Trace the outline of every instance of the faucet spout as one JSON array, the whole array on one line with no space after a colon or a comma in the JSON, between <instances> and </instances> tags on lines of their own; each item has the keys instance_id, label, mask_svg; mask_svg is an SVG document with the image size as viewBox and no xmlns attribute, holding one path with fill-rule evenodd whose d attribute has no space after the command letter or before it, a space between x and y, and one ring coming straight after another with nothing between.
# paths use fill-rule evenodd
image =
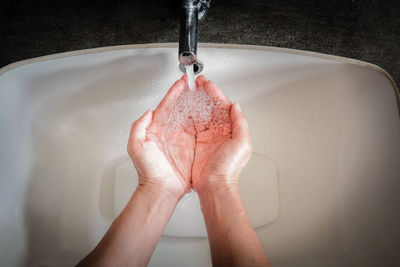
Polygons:
<instances>
[{"instance_id":1,"label":"faucet spout","mask_svg":"<svg viewBox=\"0 0 400 267\"><path fill-rule=\"evenodd\" d=\"M179 53L178 57L180 65L181 71L186 66L194 65L194 70L196 74L200 72L202 68L197 58L198 29L198 22L205 14L208 7L209 9L210 0L182 0L181 15L180 31L179 48Z\"/></svg>"}]
</instances>

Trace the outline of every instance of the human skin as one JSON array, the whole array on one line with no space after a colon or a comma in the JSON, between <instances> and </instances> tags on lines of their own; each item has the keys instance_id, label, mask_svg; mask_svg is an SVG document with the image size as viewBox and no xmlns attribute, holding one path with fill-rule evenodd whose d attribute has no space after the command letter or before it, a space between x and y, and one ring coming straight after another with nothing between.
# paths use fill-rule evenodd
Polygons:
<instances>
[{"instance_id":1,"label":"human skin","mask_svg":"<svg viewBox=\"0 0 400 267\"><path fill-rule=\"evenodd\" d=\"M246 120L241 112L238 104L233 104L212 81L208 81L204 76L200 76L196 81L196 87L205 89L209 95L213 96L214 100L220 103L221 110L229 114L228 119L220 128L211 127L197 131L195 154L192 172L192 187L199 193L208 190L209 187L214 188L220 184L223 186L232 184L237 184L238 176L250 159L252 148L251 143L251 139Z\"/></svg>"},{"instance_id":2,"label":"human skin","mask_svg":"<svg viewBox=\"0 0 400 267\"><path fill-rule=\"evenodd\" d=\"M180 198L191 189L191 170L193 163L195 143L195 137L192 129L179 128L172 130L164 124L166 119L178 98L186 87L187 81L186 75L185 75L173 85L164 98L157 107L154 112L148 111L144 114L144 124L139 126L134 123L132 127L131 134L128 144L128 152L138 173L139 181L139 185L153 183L158 185L163 188L167 189Z\"/></svg>"},{"instance_id":3,"label":"human skin","mask_svg":"<svg viewBox=\"0 0 400 267\"><path fill-rule=\"evenodd\" d=\"M193 132L189 133L187 129L178 129L170 132L163 124L163 120L184 89L187 83L185 75L173 85L154 112L148 111L140 118L133 123L127 149L137 171L139 179L139 183L133 195L124 209L112 224L105 235L93 251L78 264L78 266L146 266L163 231L177 204L182 197L191 187L191 169L193 162L195 141Z\"/></svg>"},{"instance_id":4,"label":"human skin","mask_svg":"<svg viewBox=\"0 0 400 267\"><path fill-rule=\"evenodd\" d=\"M241 111L240 107L237 103L233 104L213 82L207 81L204 76L200 76L196 82L197 88L203 88L220 103L222 108L229 112L230 121L225 123L222 129L203 129L197 132L195 153L192 174L192 187L198 193L209 239L213 265L218 266L271 266L259 241L250 223L238 189L238 182L240 173L249 161L252 149L250 133L247 122Z\"/></svg>"},{"instance_id":5,"label":"human skin","mask_svg":"<svg viewBox=\"0 0 400 267\"><path fill-rule=\"evenodd\" d=\"M250 224L238 190L238 179L240 173L249 160L251 153L251 142L247 124L238 104L232 104L217 86L200 75L196 82L197 90L202 87L217 101L221 104L221 110L226 113L227 121L220 127L216 129L202 125L196 125L192 128L181 128L170 130L164 123L167 116L187 84L186 76L182 76L171 88L154 112L148 111L132 125L131 133L128 144L128 152L138 173L139 181L138 187L125 208L112 224L106 234L94 250L80 262L79 266L146 266L163 231L178 202L191 187L196 190L199 196L209 238L213 265L218 266L268 266L269 262L255 233Z\"/></svg>"}]
</instances>

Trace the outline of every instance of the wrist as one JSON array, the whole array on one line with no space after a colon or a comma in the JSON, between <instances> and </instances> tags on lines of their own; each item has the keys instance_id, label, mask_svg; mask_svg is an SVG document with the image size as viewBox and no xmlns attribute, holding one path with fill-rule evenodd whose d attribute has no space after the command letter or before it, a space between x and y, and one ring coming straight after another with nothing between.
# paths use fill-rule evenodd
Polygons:
<instances>
[{"instance_id":1,"label":"wrist","mask_svg":"<svg viewBox=\"0 0 400 267\"><path fill-rule=\"evenodd\" d=\"M165 186L156 184L151 184L148 183L144 184L139 184L137 187L135 192L139 192L138 193L147 195L149 198L158 199L161 201L167 201L178 202L182 198L184 194L183 190L166 188L168 187Z\"/></svg>"},{"instance_id":2,"label":"wrist","mask_svg":"<svg viewBox=\"0 0 400 267\"><path fill-rule=\"evenodd\" d=\"M175 198L181 199L185 193L189 191L190 187L190 183L185 181L177 177L173 174L157 177L144 177L139 173L139 181L138 188L143 188L143 190L159 194L166 195L170 195Z\"/></svg>"},{"instance_id":3,"label":"wrist","mask_svg":"<svg viewBox=\"0 0 400 267\"><path fill-rule=\"evenodd\" d=\"M209 177L211 178L207 179L208 182L204 184L197 189L197 194L201 197L209 195L218 195L235 194L239 195L239 187L238 180L237 178L215 177Z\"/></svg>"},{"instance_id":4,"label":"wrist","mask_svg":"<svg viewBox=\"0 0 400 267\"><path fill-rule=\"evenodd\" d=\"M198 192L198 194L202 211L205 216L212 214L215 217L224 216L227 214L240 214L244 211L238 185L237 183L233 184L221 184L217 186L211 186L206 188L208 189Z\"/></svg>"},{"instance_id":5,"label":"wrist","mask_svg":"<svg viewBox=\"0 0 400 267\"><path fill-rule=\"evenodd\" d=\"M239 193L238 184L238 177L237 175L233 176L221 176L211 175L207 177L205 177L201 180L205 181L199 185L196 189L196 190L199 195L217 194L236 193L234 194Z\"/></svg>"}]
</instances>

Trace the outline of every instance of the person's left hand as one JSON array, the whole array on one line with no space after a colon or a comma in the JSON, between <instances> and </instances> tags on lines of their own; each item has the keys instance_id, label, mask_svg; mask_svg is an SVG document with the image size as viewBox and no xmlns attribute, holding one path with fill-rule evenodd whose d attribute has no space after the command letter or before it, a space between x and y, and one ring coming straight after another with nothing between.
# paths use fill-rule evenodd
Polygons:
<instances>
[{"instance_id":1,"label":"person's left hand","mask_svg":"<svg viewBox=\"0 0 400 267\"><path fill-rule=\"evenodd\" d=\"M195 156L192 171L192 186L194 190L198 192L218 190L220 187L224 190L230 188L237 187L240 173L246 165L250 158L252 149L250 133L247 122L240 109L238 104L233 104L213 82L209 81L201 74L196 80L197 88L203 88L219 105L219 109L217 114L213 114L212 121L218 121L219 126L212 126L204 128L196 133L196 145Z\"/></svg>"},{"instance_id":2,"label":"person's left hand","mask_svg":"<svg viewBox=\"0 0 400 267\"><path fill-rule=\"evenodd\" d=\"M181 197L191 189L191 170L194 157L195 139L194 134L187 129L182 128L172 129L165 124L168 115L177 99L185 88L187 81L186 76L184 76L174 84L163 99L154 112L148 110L143 116L133 123L128 145L128 152L138 173L139 179L139 186L154 187L161 189L165 189L175 195Z\"/></svg>"}]
</instances>

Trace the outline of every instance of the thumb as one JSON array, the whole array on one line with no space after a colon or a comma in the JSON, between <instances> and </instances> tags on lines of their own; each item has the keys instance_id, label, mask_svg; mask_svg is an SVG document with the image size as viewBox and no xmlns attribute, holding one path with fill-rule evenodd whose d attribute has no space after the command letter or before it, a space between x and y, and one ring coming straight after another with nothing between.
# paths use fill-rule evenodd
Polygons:
<instances>
[{"instance_id":1,"label":"thumb","mask_svg":"<svg viewBox=\"0 0 400 267\"><path fill-rule=\"evenodd\" d=\"M128 151L130 154L130 151L135 145L140 144L146 139L146 131L147 129L150 125L152 121L153 113L151 110L147 110L139 119L135 121L132 125L131 131L128 143Z\"/></svg>"}]
</instances>

